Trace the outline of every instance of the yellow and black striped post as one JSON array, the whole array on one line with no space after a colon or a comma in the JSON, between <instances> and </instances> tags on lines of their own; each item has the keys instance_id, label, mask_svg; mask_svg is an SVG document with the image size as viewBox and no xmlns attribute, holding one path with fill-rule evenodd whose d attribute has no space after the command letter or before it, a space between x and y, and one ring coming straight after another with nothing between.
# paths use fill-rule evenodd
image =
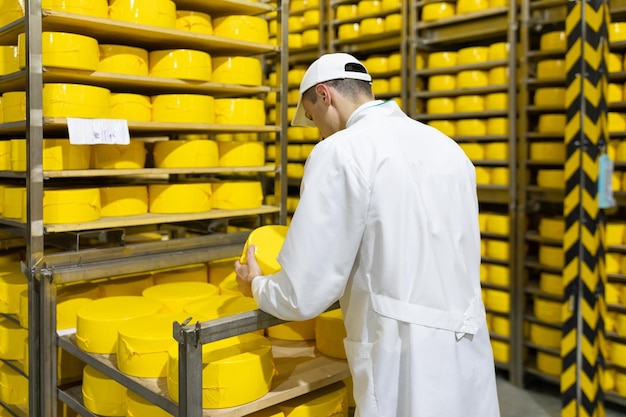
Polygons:
<instances>
[{"instance_id":1,"label":"yellow and black striped post","mask_svg":"<svg viewBox=\"0 0 626 417\"><path fill-rule=\"evenodd\" d=\"M599 158L608 141L607 131L607 102L608 76L607 72L609 7L607 0L568 1L566 23L567 49L565 62L567 78L566 99L567 124L565 131L566 159L564 168L565 184L564 210L565 230L563 245L565 259L563 274L564 297L563 310L563 331L561 345L562 371L561 380L562 416L601 417L605 415L602 385L603 367L604 321L603 317L606 274L604 266L605 242L604 236L605 220L603 211L599 208L598 189Z\"/></svg>"}]
</instances>

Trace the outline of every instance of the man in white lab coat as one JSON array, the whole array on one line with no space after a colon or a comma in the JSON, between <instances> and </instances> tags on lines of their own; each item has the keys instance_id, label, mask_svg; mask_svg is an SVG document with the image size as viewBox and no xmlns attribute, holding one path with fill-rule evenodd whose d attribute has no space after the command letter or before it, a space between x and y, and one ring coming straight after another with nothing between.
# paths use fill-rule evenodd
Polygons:
<instances>
[{"instance_id":1,"label":"man in white lab coat","mask_svg":"<svg viewBox=\"0 0 626 417\"><path fill-rule=\"evenodd\" d=\"M240 290L254 297L260 309L285 320L306 320L317 316L339 299L347 334L344 344L353 380L357 417L499 417L494 364L480 288L480 237L474 167L457 144L442 133L405 115L394 101L376 101L371 91L371 77L362 64L350 54L336 53L322 56L309 67L300 84L300 99L292 124L318 126L323 140L317 144L306 162L299 203L278 259L283 269L278 273L264 276L254 258L254 245L248 248L246 265L235 263Z\"/></svg>"}]
</instances>

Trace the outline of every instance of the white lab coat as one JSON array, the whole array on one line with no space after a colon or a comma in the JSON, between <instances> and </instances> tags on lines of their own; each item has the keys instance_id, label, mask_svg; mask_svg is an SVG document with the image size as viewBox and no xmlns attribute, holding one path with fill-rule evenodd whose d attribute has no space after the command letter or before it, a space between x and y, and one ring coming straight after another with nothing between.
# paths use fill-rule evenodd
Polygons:
<instances>
[{"instance_id":1,"label":"white lab coat","mask_svg":"<svg viewBox=\"0 0 626 417\"><path fill-rule=\"evenodd\" d=\"M499 417L494 364L480 288L480 237L474 167L456 143L435 129L407 117L394 102L374 101L361 106L350 118L345 129L334 134L316 145L306 164L301 190L301 197L279 257L282 270L274 275L257 277L252 284L254 297L260 309L287 320L304 320L317 316L339 299L347 332L344 343L353 379L357 417Z\"/></svg>"}]
</instances>

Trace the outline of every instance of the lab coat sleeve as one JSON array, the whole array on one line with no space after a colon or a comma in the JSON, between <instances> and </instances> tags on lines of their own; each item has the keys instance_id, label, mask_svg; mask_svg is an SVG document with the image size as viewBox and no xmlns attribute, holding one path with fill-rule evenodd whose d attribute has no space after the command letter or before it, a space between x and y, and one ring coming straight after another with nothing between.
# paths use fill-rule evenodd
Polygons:
<instances>
[{"instance_id":1,"label":"lab coat sleeve","mask_svg":"<svg viewBox=\"0 0 626 417\"><path fill-rule=\"evenodd\" d=\"M253 295L260 309L285 320L304 320L316 317L341 297L356 261L367 218L369 199L369 186L364 175L355 162L329 138L317 145L307 161L302 182L300 201L295 212L278 259L283 269L276 274L254 278L252 285Z\"/></svg>"}]
</instances>

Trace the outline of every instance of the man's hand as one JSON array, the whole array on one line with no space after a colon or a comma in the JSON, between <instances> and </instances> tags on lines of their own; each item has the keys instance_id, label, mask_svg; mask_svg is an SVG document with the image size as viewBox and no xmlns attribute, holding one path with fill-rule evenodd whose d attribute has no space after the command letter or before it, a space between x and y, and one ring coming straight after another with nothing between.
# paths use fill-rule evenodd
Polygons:
<instances>
[{"instance_id":1,"label":"man's hand","mask_svg":"<svg viewBox=\"0 0 626 417\"><path fill-rule=\"evenodd\" d=\"M247 262L246 264L241 264L239 260L235 261L235 266L236 278L239 289L245 296L252 297L252 293L251 284L254 278L263 274L256 260L255 253L255 245L249 245L246 252Z\"/></svg>"}]
</instances>

